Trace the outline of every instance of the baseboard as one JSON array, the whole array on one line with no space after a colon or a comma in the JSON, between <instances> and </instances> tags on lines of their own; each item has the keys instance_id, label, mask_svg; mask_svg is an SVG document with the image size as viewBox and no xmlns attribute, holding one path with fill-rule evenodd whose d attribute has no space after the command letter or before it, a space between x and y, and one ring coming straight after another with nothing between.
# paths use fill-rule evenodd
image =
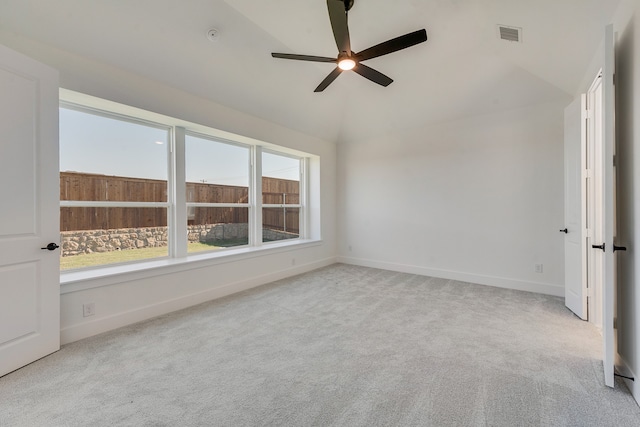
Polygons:
<instances>
[{"instance_id":1,"label":"baseboard","mask_svg":"<svg viewBox=\"0 0 640 427\"><path fill-rule=\"evenodd\" d=\"M480 275L467 273L437 269L433 269L419 266L400 264L349 257L340 256L336 259L341 263L363 266L407 273L460 281L503 288L518 290L562 297L564 296L564 287L556 285L518 280L500 277Z\"/></svg>"},{"instance_id":2,"label":"baseboard","mask_svg":"<svg viewBox=\"0 0 640 427\"><path fill-rule=\"evenodd\" d=\"M96 319L92 321L66 327L61 330L61 344L66 344L115 329L199 304L253 288L258 286L330 265L337 262L336 257L330 257L321 260L254 277L193 294L186 295L173 299L141 307L131 310Z\"/></svg>"},{"instance_id":3,"label":"baseboard","mask_svg":"<svg viewBox=\"0 0 640 427\"><path fill-rule=\"evenodd\" d=\"M625 360L620 354L616 354L616 368L619 374L623 375L626 377L634 378L634 381L623 377L623 380L637 404L640 406L640 384L637 384L640 380L629 366L629 365Z\"/></svg>"}]
</instances>

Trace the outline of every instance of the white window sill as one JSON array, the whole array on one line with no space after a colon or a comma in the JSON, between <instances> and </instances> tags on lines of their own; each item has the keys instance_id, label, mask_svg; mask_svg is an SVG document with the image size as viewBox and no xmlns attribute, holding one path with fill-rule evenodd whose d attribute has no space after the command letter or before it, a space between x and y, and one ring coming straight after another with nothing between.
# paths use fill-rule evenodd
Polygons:
<instances>
[{"instance_id":1,"label":"white window sill","mask_svg":"<svg viewBox=\"0 0 640 427\"><path fill-rule=\"evenodd\" d=\"M214 252L192 254L182 258L168 258L95 268L77 271L60 272L61 294L75 292L135 280L143 279L156 276L232 262L278 253L298 250L321 245L323 240L297 240L272 243L257 247L246 247Z\"/></svg>"}]
</instances>

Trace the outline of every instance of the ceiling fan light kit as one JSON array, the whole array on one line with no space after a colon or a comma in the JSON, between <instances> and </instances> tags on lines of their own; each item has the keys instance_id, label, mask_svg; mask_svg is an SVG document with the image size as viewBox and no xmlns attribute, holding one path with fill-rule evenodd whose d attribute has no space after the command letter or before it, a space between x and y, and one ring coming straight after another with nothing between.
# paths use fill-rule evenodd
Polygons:
<instances>
[{"instance_id":1,"label":"ceiling fan light kit","mask_svg":"<svg viewBox=\"0 0 640 427\"><path fill-rule=\"evenodd\" d=\"M298 60L314 62L323 62L337 64L334 69L320 84L314 92L321 92L330 84L344 71L352 70L371 81L385 87L392 83L392 79L376 70L363 64L362 61L374 58L398 51L427 41L426 29L423 29L397 37L364 50L358 53L351 50L350 39L348 27L348 13L355 0L327 0L327 6L334 37L339 53L336 58L306 55L279 53L272 53L272 57L282 59Z\"/></svg>"},{"instance_id":2,"label":"ceiling fan light kit","mask_svg":"<svg viewBox=\"0 0 640 427\"><path fill-rule=\"evenodd\" d=\"M343 58L338 62L338 66L341 70L346 71L353 69L356 65L356 63L353 59L349 58Z\"/></svg>"}]
</instances>

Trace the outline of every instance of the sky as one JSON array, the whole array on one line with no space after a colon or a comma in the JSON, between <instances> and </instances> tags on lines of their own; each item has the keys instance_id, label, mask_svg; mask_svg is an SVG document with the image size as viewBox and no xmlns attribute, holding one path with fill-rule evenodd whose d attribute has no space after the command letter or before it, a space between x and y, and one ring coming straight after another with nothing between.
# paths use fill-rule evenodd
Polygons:
<instances>
[{"instance_id":1,"label":"sky","mask_svg":"<svg viewBox=\"0 0 640 427\"><path fill-rule=\"evenodd\" d=\"M151 179L168 180L168 149L169 133L168 129L158 128L143 124L125 121L64 108L60 108L60 171L69 171ZM203 182L215 184L249 186L249 149L208 139L187 135L186 142L186 177L188 182ZM299 160L263 152L263 176L287 179L299 180Z\"/></svg>"}]
</instances>

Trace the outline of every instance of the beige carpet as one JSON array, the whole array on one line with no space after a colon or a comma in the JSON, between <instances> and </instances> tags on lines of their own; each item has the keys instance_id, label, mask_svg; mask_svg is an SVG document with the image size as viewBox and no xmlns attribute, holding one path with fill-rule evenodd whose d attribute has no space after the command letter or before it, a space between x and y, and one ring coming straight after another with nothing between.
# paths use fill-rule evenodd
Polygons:
<instances>
[{"instance_id":1,"label":"beige carpet","mask_svg":"<svg viewBox=\"0 0 640 427\"><path fill-rule=\"evenodd\" d=\"M640 426L640 410L621 382L614 391L603 385L600 337L595 328L571 315L559 298L407 274L339 264L65 346L59 352L0 379L0 427L11 426L530 426Z\"/></svg>"}]
</instances>

